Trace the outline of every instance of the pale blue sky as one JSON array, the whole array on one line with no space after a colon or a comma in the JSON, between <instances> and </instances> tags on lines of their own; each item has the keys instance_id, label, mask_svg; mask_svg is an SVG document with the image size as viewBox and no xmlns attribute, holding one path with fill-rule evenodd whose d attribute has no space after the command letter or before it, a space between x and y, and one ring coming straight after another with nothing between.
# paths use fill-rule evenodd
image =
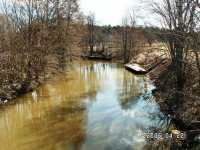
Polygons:
<instances>
[{"instance_id":1,"label":"pale blue sky","mask_svg":"<svg viewBox=\"0 0 200 150\"><path fill-rule=\"evenodd\" d=\"M144 8L148 5L144 2L146 0L80 0L81 8L82 10L86 15L90 13L88 12L92 12L95 14L96 18L98 24L102 25L107 24L116 25L120 25L122 21L121 21L123 17L127 14L129 10L134 9L137 19L137 24L140 25L150 25L148 24L156 25L159 23L155 21L155 16L150 12L150 8L145 10L142 8Z\"/></svg>"}]
</instances>

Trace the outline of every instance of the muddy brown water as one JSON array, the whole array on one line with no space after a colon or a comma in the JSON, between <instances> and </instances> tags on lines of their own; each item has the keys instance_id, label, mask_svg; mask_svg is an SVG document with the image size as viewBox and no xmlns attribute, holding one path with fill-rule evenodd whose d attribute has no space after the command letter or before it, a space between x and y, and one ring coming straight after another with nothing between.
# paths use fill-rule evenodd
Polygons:
<instances>
[{"instance_id":1,"label":"muddy brown water","mask_svg":"<svg viewBox=\"0 0 200 150\"><path fill-rule=\"evenodd\" d=\"M33 92L18 98L16 104L0 109L0 150L88 150L139 150L148 149L148 142L143 135L149 129L155 128L164 131L168 128L169 119L160 112L159 106L152 95L151 91L155 88L148 78L143 76L136 76L125 70L123 66L115 63L83 61L76 61L66 67L66 73L59 75L54 79L41 86Z\"/></svg>"}]
</instances>

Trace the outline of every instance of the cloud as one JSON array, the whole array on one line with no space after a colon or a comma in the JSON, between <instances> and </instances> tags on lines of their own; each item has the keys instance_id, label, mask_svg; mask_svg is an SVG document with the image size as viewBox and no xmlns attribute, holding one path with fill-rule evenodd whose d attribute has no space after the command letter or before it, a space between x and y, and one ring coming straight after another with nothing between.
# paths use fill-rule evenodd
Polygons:
<instances>
[{"instance_id":1,"label":"cloud","mask_svg":"<svg viewBox=\"0 0 200 150\"><path fill-rule=\"evenodd\" d=\"M96 18L98 24L102 25L107 24L116 25L120 25L122 21L121 21L123 17L127 14L129 10L133 9L135 12L137 19L137 21L139 25L150 24L157 24L153 16L149 10L144 8L148 7L144 1L145 0L81 0L81 8L82 10L86 15L90 13L88 12L92 12L95 14Z\"/></svg>"},{"instance_id":2,"label":"cloud","mask_svg":"<svg viewBox=\"0 0 200 150\"><path fill-rule=\"evenodd\" d=\"M124 16L128 9L132 4L132 0L96 0L81 0L81 7L84 13L85 12L87 15L90 11L93 12L94 12L97 20L100 24L109 24L114 25L121 24L121 18Z\"/></svg>"}]
</instances>

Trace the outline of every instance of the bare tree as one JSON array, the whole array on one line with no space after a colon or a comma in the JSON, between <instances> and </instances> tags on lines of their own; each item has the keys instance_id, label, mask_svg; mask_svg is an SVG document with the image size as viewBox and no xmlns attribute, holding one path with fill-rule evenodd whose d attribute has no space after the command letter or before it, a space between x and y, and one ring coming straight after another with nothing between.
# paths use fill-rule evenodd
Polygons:
<instances>
[{"instance_id":1,"label":"bare tree","mask_svg":"<svg viewBox=\"0 0 200 150\"><path fill-rule=\"evenodd\" d=\"M153 7L155 12L162 17L165 26L164 27L168 30L167 35L166 42L168 43L169 49L171 56L173 66L174 65L176 76L177 86L177 90L181 90L183 88L185 79L185 72L187 65L187 63L185 63L187 59L187 53L191 44L188 41L191 37L189 33L195 31L196 23L198 18L196 1L194 0L162 0L162 2L160 3L153 3Z\"/></svg>"},{"instance_id":2,"label":"bare tree","mask_svg":"<svg viewBox=\"0 0 200 150\"><path fill-rule=\"evenodd\" d=\"M91 13L87 18L87 24L88 34L87 38L88 40L88 44L90 48L90 55L94 55L93 54L95 43L95 32L94 34L95 30L95 18L94 14Z\"/></svg>"},{"instance_id":3,"label":"bare tree","mask_svg":"<svg viewBox=\"0 0 200 150\"><path fill-rule=\"evenodd\" d=\"M130 61L131 55L131 50L133 50L135 42L134 44L134 38L135 22L135 15L133 10L132 12L128 14L130 15L125 16L122 20L122 33L121 31L122 37L122 46L124 63L128 63Z\"/></svg>"}]
</instances>

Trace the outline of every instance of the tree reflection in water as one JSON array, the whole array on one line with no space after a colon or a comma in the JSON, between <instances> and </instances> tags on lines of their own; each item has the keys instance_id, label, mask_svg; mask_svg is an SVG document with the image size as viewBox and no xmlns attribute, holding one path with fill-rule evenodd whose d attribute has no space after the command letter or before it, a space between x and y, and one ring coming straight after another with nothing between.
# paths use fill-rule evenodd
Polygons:
<instances>
[{"instance_id":1,"label":"tree reflection in water","mask_svg":"<svg viewBox=\"0 0 200 150\"><path fill-rule=\"evenodd\" d=\"M170 119L161 112L158 104L156 103L151 91L154 88L149 80L145 77L139 76L135 76L125 70L122 65L118 65L114 63L98 62L75 62L67 66L68 72L58 77L37 89L33 94L30 93L19 98L16 105L11 105L0 111L0 127L1 131L0 138L0 149L13 150L30 150L34 149L43 150L57 149L60 150L64 149L71 150L92 150L97 148L100 150L110 149L108 150L139 149L168 149L173 143L162 141L149 141L139 134L141 130L142 135L147 131L160 131L167 132L171 124ZM33 98L32 95L37 95L37 99Z\"/></svg>"}]
</instances>

